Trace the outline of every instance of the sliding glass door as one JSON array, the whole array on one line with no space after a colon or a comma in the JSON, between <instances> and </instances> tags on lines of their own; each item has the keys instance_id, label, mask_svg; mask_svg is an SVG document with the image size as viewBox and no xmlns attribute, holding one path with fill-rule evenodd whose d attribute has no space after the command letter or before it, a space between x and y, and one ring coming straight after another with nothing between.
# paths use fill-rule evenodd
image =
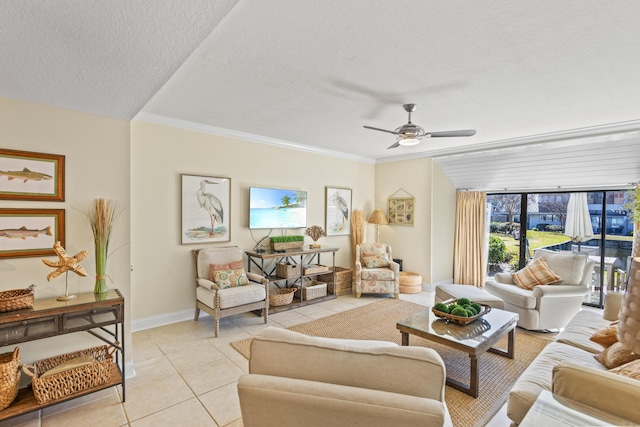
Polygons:
<instances>
[{"instance_id":1,"label":"sliding glass door","mask_svg":"<svg viewBox=\"0 0 640 427\"><path fill-rule=\"evenodd\" d=\"M513 272L525 267L537 249L584 253L595 265L589 295L584 299L587 305L602 306L607 292L624 290L627 277L633 236L632 204L635 196L633 191L612 191L539 193L487 194L487 207L490 218L489 224L488 277L498 272Z\"/></svg>"}]
</instances>

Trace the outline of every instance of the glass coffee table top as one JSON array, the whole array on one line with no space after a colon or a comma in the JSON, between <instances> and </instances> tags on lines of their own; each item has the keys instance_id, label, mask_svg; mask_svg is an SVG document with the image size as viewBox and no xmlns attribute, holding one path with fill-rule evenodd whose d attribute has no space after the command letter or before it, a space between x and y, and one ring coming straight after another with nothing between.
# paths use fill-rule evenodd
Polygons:
<instances>
[{"instance_id":1,"label":"glass coffee table top","mask_svg":"<svg viewBox=\"0 0 640 427\"><path fill-rule=\"evenodd\" d=\"M518 315L514 313L497 309L493 309L483 317L467 325L459 325L438 317L429 309L414 314L404 319L397 322L397 324L416 331L439 338L438 341L444 340L472 348L476 348L488 340L491 340L496 334L503 335L505 326L512 325L516 323L518 319Z\"/></svg>"}]
</instances>

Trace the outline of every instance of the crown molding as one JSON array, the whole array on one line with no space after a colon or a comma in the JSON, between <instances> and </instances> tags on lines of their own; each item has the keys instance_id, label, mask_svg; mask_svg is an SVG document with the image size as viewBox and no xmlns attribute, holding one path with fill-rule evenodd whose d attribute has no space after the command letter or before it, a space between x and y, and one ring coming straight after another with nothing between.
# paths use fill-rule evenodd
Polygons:
<instances>
[{"instance_id":1,"label":"crown molding","mask_svg":"<svg viewBox=\"0 0 640 427\"><path fill-rule=\"evenodd\" d=\"M376 160L368 157L352 155L346 153L319 148L249 133L216 127L154 114L140 112L132 119L139 121L157 124L219 136L228 137L263 144L317 154L360 162L374 164Z\"/></svg>"}]
</instances>

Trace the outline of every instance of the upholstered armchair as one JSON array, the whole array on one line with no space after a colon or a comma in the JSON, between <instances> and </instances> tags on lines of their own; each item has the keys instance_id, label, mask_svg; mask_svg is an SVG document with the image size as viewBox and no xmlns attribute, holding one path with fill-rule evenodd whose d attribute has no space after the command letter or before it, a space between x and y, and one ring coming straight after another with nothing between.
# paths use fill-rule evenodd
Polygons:
<instances>
[{"instance_id":1,"label":"upholstered armchair","mask_svg":"<svg viewBox=\"0 0 640 427\"><path fill-rule=\"evenodd\" d=\"M564 328L567 324L581 308L585 296L589 292L594 264L585 254L556 252L542 249L535 250L533 259L527 267L513 274L518 275L515 281L512 273L497 273L493 279L489 279L485 284L485 290L491 294L500 298L504 301L504 309L519 314L518 326L530 330L540 330ZM531 281L531 285L535 280L550 283L541 285L533 285L528 289L521 287ZM542 264L542 269L537 268ZM519 282L521 286L515 284Z\"/></svg>"},{"instance_id":2,"label":"upholstered armchair","mask_svg":"<svg viewBox=\"0 0 640 427\"><path fill-rule=\"evenodd\" d=\"M243 425L247 427L306 427L397 426L451 426L452 422L445 401L446 370L443 361L435 350L418 346L400 346L392 342L325 338L308 336L281 328L266 327L252 339L249 363L249 373L240 377L237 386Z\"/></svg>"},{"instance_id":3,"label":"upholstered armchair","mask_svg":"<svg viewBox=\"0 0 640 427\"><path fill-rule=\"evenodd\" d=\"M196 302L194 320L198 321L201 309L213 316L215 328L215 337L219 335L219 322L221 318L240 313L257 310L261 310L265 323L267 323L269 303L268 292L269 283L267 279L257 274L243 271L243 250L238 247L221 247L193 250L192 254L195 271L196 293Z\"/></svg>"},{"instance_id":4,"label":"upholstered armchair","mask_svg":"<svg viewBox=\"0 0 640 427\"><path fill-rule=\"evenodd\" d=\"M371 293L394 294L395 298L399 298L399 264L393 261L392 254L392 250L389 245L380 243L364 243L356 246L356 259L355 263L356 281L356 297L359 299L362 293Z\"/></svg>"}]
</instances>

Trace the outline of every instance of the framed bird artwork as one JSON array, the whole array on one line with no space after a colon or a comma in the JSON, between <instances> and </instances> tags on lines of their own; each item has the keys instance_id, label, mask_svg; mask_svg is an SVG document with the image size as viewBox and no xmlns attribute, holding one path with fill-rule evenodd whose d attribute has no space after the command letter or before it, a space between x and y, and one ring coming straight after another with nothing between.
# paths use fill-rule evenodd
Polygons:
<instances>
[{"instance_id":1,"label":"framed bird artwork","mask_svg":"<svg viewBox=\"0 0 640 427\"><path fill-rule=\"evenodd\" d=\"M231 179L226 177L218 177L182 174L182 209L181 244L217 242L227 242L231 240L230 233L230 203Z\"/></svg>"},{"instance_id":2,"label":"framed bird artwork","mask_svg":"<svg viewBox=\"0 0 640 427\"><path fill-rule=\"evenodd\" d=\"M325 187L326 195L326 200L325 227L327 236L342 235L350 235L350 220L351 212L352 190L348 188L330 187Z\"/></svg>"}]
</instances>

